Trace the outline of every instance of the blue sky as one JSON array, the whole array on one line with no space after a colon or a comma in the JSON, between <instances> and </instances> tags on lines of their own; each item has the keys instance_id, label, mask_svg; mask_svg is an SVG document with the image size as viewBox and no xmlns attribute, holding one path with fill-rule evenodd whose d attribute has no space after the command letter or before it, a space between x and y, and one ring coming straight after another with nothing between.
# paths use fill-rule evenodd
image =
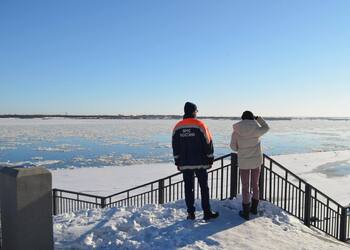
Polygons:
<instances>
[{"instance_id":1,"label":"blue sky","mask_svg":"<svg viewBox=\"0 0 350 250\"><path fill-rule=\"evenodd\" d=\"M249 1L219 0L134 1L94 1L90 0L28 1L2 0L0 4L0 114L14 113L25 114L39 113L100 114L181 114L184 102L188 100L197 103L201 115L216 115L237 116L247 109L264 116L350 116L350 1L302 0Z\"/></svg>"}]
</instances>

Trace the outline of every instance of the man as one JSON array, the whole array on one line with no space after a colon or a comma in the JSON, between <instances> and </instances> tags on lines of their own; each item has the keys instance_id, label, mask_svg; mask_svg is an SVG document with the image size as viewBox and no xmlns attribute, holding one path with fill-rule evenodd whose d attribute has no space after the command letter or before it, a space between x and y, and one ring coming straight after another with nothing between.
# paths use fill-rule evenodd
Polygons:
<instances>
[{"instance_id":1,"label":"man","mask_svg":"<svg viewBox=\"0 0 350 250\"><path fill-rule=\"evenodd\" d=\"M208 220L220 216L217 212L212 212L210 207L209 198L208 178L207 169L211 168L214 160L213 151L213 146L211 134L207 126L201 121L196 118L198 110L196 105L187 101L184 107L184 114L183 119L177 123L173 131L172 142L173 152L175 164L182 173L185 184L185 198L188 214L187 219L194 220L195 218L194 195L194 173L197 176L201 191L201 202L204 215L203 219Z\"/></svg>"}]
</instances>

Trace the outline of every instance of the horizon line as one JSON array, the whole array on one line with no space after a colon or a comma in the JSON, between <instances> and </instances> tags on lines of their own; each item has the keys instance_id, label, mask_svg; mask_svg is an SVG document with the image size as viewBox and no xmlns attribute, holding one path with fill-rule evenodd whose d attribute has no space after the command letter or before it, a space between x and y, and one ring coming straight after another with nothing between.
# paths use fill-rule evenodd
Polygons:
<instances>
[{"instance_id":1,"label":"horizon line","mask_svg":"<svg viewBox=\"0 0 350 250\"><path fill-rule=\"evenodd\" d=\"M99 118L108 117L112 118L123 117L127 118L130 117L172 117L181 117L184 115L174 114L165 114L167 115L161 114L67 114L69 113L63 114L47 114L43 113L21 114L11 114L0 114L0 118L12 118L21 117L25 118L25 117L29 118L34 117L32 118L57 117L65 117L69 118L70 117L74 118L83 117L89 117L93 118L94 117ZM329 118L336 119L350 119L350 117L344 116L262 116L268 118L274 118L272 119L278 118L291 119L295 118L312 119L325 119ZM233 119L240 118L241 115L234 116L220 115L198 115L197 118L216 118Z\"/></svg>"}]
</instances>

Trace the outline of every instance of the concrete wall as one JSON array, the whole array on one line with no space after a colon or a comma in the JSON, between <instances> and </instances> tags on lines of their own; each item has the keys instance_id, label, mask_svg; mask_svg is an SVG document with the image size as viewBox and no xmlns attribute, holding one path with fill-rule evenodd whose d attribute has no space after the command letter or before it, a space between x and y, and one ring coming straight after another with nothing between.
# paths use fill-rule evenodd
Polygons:
<instances>
[{"instance_id":1,"label":"concrete wall","mask_svg":"<svg viewBox=\"0 0 350 250\"><path fill-rule=\"evenodd\" d=\"M47 170L41 167L31 168L11 168L5 167L0 170L0 186L1 208L2 238L2 248L7 250L42 250L48 250L53 249L53 234L52 211L52 180L51 173Z\"/></svg>"}]
</instances>

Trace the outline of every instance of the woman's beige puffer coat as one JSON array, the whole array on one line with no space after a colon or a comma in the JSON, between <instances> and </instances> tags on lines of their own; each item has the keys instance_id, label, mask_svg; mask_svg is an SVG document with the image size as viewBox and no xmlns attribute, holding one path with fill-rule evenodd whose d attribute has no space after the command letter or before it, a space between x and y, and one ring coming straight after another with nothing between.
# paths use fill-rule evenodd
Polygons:
<instances>
[{"instance_id":1,"label":"woman's beige puffer coat","mask_svg":"<svg viewBox=\"0 0 350 250\"><path fill-rule=\"evenodd\" d=\"M230 146L232 150L237 152L238 156L238 167L241 169L254 169L261 166L262 162L262 150L261 146L260 137L268 131L269 127L263 118L259 117L255 120L243 120L233 125L233 131Z\"/></svg>"}]
</instances>

